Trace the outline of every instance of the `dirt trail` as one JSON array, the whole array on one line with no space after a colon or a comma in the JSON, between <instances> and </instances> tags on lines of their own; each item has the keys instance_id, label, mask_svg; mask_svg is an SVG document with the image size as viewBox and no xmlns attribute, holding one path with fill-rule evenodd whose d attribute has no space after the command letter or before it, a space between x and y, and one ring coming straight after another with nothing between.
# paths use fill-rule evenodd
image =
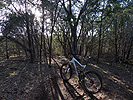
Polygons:
<instances>
[{"instance_id":1,"label":"dirt trail","mask_svg":"<svg viewBox=\"0 0 133 100\"><path fill-rule=\"evenodd\" d=\"M54 61L53 64L51 68L47 67L43 64L42 67L42 71L43 73L40 72L40 68L39 64L33 64L26 62L13 61L8 61L2 62L1 60L0 65L0 100L133 100L133 75L132 70L131 68L131 72L125 70L124 68L116 66L110 66L104 63L96 64L95 62L91 63L91 67L90 65L87 70L93 70L98 71L101 76L102 76L103 82L103 87L101 91L99 93L95 94L90 94L86 92L83 88L78 82L78 78L74 75L72 77L68 82L63 82L63 81L60 76L60 71L59 66L57 66ZM58 58L54 58L61 67L62 63L66 61L66 59L62 57L56 57ZM43 83L42 79L44 79Z\"/></svg>"},{"instance_id":2,"label":"dirt trail","mask_svg":"<svg viewBox=\"0 0 133 100\"><path fill-rule=\"evenodd\" d=\"M74 75L72 77L68 82L63 82L60 76L59 68L60 67L54 64L52 68L50 68L50 72L51 78L48 80L47 85L42 85L47 87L48 88L44 91L48 91L47 95L43 94L42 97L43 99L39 99L41 100L45 100L44 98L48 98L50 100L133 100L133 81L132 76L133 78L133 73L130 72L125 69L120 67L110 66L104 63L97 64L94 62L85 70L91 70L98 71L102 77L103 81L103 87L101 91L99 93L95 94L90 94L86 92L83 88L78 82L78 77L77 77ZM56 58L55 59L60 66L65 60L62 58L58 58L60 57ZM76 73L72 73L74 74ZM47 90L48 89L50 90Z\"/></svg>"}]
</instances>

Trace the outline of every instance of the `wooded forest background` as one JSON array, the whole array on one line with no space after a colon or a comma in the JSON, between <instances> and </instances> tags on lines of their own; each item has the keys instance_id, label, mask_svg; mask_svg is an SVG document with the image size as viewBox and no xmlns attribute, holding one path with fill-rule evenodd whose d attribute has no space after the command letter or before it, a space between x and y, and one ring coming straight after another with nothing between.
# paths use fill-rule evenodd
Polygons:
<instances>
[{"instance_id":1,"label":"wooded forest background","mask_svg":"<svg viewBox=\"0 0 133 100\"><path fill-rule=\"evenodd\" d=\"M8 58L11 56L26 56L32 62L39 59L39 61L45 60L49 62L49 65L51 65L51 58L55 55L62 55L67 56L67 52L71 52L80 54L83 56L90 55L96 57L97 61L101 59L105 59L112 62L116 62L121 59L123 61L128 60L132 61L133 57L133 0L0 0L0 26L1 30L0 43L0 55L4 55ZM41 16L38 15L41 14Z\"/></svg>"}]
</instances>

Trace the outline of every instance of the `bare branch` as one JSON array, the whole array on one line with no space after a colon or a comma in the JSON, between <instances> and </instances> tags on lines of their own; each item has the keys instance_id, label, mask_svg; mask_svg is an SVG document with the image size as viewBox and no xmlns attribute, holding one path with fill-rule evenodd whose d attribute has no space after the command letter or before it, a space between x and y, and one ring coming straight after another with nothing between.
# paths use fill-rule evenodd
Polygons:
<instances>
[{"instance_id":1,"label":"bare branch","mask_svg":"<svg viewBox=\"0 0 133 100\"><path fill-rule=\"evenodd\" d=\"M70 14L65 5L65 4L64 0L63 1L63 3L61 2L64 8L68 15L70 15Z\"/></svg>"},{"instance_id":2,"label":"bare branch","mask_svg":"<svg viewBox=\"0 0 133 100\"><path fill-rule=\"evenodd\" d=\"M86 1L82 9L81 9L77 19L77 22L75 23L78 23L81 16L86 9L87 5L90 0L86 0Z\"/></svg>"}]
</instances>

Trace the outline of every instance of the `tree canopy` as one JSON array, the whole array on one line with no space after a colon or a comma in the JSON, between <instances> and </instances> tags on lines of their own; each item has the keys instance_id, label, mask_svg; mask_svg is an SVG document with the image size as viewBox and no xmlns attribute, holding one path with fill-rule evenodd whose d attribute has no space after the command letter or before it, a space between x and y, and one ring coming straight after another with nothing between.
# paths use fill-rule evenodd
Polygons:
<instances>
[{"instance_id":1,"label":"tree canopy","mask_svg":"<svg viewBox=\"0 0 133 100\"><path fill-rule=\"evenodd\" d=\"M49 57L49 63L53 55L63 55L67 56L67 52L79 53L84 56L87 55L91 55L95 56L98 60L101 58L108 58L109 55L111 60L116 61L120 58L124 60L133 58L133 27L133 1L129 0L92 0L44 0L0 0L0 26L2 34L2 37L8 39L8 43L12 43L17 46L13 48L15 48L19 45L22 49L19 51L24 55L29 56L32 62L33 61L40 56L43 57L39 60ZM2 41L0 44L4 46L3 44L5 41L1 37ZM14 55L9 51L8 49L9 55ZM1 55L3 53L1 49Z\"/></svg>"}]
</instances>

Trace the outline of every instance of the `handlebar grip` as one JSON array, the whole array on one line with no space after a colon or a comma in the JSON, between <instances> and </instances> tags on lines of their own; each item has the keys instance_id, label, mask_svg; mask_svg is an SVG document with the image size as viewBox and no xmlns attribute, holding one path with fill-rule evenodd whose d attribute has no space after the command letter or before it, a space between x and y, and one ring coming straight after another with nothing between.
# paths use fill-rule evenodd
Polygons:
<instances>
[{"instance_id":1,"label":"handlebar grip","mask_svg":"<svg viewBox=\"0 0 133 100\"><path fill-rule=\"evenodd\" d=\"M80 54L70 53L72 52L67 52L67 54L70 54L74 56L78 55Z\"/></svg>"},{"instance_id":2,"label":"handlebar grip","mask_svg":"<svg viewBox=\"0 0 133 100\"><path fill-rule=\"evenodd\" d=\"M91 59L92 57L91 56L87 56L87 58Z\"/></svg>"}]
</instances>

